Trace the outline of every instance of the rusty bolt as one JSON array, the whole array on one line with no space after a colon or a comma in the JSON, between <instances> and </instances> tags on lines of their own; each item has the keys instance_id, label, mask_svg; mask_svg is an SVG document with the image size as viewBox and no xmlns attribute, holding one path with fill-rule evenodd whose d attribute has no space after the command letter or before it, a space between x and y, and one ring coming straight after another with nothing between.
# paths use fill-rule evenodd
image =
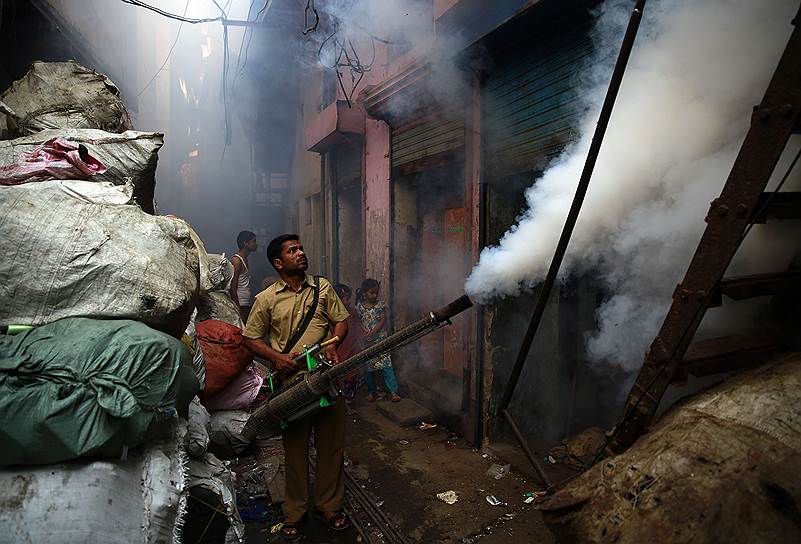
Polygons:
<instances>
[{"instance_id":1,"label":"rusty bolt","mask_svg":"<svg viewBox=\"0 0 801 544\"><path fill-rule=\"evenodd\" d=\"M786 103L781 106L780 110L782 118L787 118L791 116L793 114L794 110L793 106L788 103Z\"/></svg>"},{"instance_id":2,"label":"rusty bolt","mask_svg":"<svg viewBox=\"0 0 801 544\"><path fill-rule=\"evenodd\" d=\"M766 107L761 109L761 107L757 109L757 113L759 120L763 122L767 122L770 120L771 114L772 113L771 108Z\"/></svg>"},{"instance_id":3,"label":"rusty bolt","mask_svg":"<svg viewBox=\"0 0 801 544\"><path fill-rule=\"evenodd\" d=\"M747 216L749 209L749 208L746 204L742 203L741 203L737 206L736 210L738 217L743 218Z\"/></svg>"},{"instance_id":4,"label":"rusty bolt","mask_svg":"<svg viewBox=\"0 0 801 544\"><path fill-rule=\"evenodd\" d=\"M717 206L716 210L716 214L720 217L724 217L727 215L729 210L728 206L724 204L724 205Z\"/></svg>"},{"instance_id":5,"label":"rusty bolt","mask_svg":"<svg viewBox=\"0 0 801 544\"><path fill-rule=\"evenodd\" d=\"M697 290L695 293L696 298L698 301L702 301L704 300L706 296L706 292L703 290Z\"/></svg>"}]
</instances>

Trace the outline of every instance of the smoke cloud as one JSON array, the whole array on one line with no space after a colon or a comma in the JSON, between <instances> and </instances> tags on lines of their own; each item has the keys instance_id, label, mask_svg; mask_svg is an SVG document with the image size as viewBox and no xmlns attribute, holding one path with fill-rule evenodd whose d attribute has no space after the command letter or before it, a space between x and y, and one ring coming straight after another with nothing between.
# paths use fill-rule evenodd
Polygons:
<instances>
[{"instance_id":1,"label":"smoke cloud","mask_svg":"<svg viewBox=\"0 0 801 544\"><path fill-rule=\"evenodd\" d=\"M789 0L754 2L747 0L670 0L648 4L590 187L561 269L561 278L592 270L610 295L597 310L598 331L586 343L591 360L613 362L632 369L639 365L669 306L672 292L686 268L705 225L703 220L711 200L721 191L749 124L752 107L759 102L789 36L797 2ZM482 302L518 294L543 280L551 260L581 173L614 59L604 44L618 46L633 2L607 2L600 10L596 30L596 45L606 60L586 81L587 112L579 137L526 192L527 208L497 246L485 248L465 285L468 294Z\"/></svg>"}]
</instances>

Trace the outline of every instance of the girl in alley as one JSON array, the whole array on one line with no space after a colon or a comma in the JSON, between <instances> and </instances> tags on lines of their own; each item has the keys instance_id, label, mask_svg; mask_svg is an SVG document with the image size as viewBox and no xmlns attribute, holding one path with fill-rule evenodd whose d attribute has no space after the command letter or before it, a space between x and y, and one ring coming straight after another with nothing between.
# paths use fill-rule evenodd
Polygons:
<instances>
[{"instance_id":1,"label":"girl in alley","mask_svg":"<svg viewBox=\"0 0 801 544\"><path fill-rule=\"evenodd\" d=\"M361 319L356 309L352 303L352 289L347 285L339 283L334 286L335 291L347 309L350 313L348 320L348 333L344 341L340 342L337 346L336 350L340 362L344 361L361 351L364 341L362 331ZM345 376L344 382L344 391L345 397L349 400L353 399L361 381L361 371L355 370Z\"/></svg>"},{"instance_id":2,"label":"girl in alley","mask_svg":"<svg viewBox=\"0 0 801 544\"><path fill-rule=\"evenodd\" d=\"M384 301L379 300L380 283L376 280L369 277L363 281L356 294L356 309L360 318L364 333L365 345L371 345L388 336L387 328L388 316L388 308ZM366 381L369 393L367 397L367 402L375 402L377 390L376 381L376 375L380 370L383 374L385 384L391 395L391 401L396 402L402 400L398 394L398 386L394 371L392 367L390 354L387 353L373 362L366 372Z\"/></svg>"}]
</instances>

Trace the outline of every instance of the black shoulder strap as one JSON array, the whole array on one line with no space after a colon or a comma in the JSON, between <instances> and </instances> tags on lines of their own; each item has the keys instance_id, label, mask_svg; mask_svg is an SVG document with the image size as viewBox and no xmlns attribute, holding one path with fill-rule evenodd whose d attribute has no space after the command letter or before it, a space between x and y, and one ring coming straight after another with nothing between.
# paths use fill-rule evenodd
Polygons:
<instances>
[{"instance_id":1,"label":"black shoulder strap","mask_svg":"<svg viewBox=\"0 0 801 544\"><path fill-rule=\"evenodd\" d=\"M286 355L290 351L303 335L308 327L316 311L319 300L319 280L320 276L315 276L313 289L314 293L312 304L299 326L291 336L281 353Z\"/></svg>"}]
</instances>

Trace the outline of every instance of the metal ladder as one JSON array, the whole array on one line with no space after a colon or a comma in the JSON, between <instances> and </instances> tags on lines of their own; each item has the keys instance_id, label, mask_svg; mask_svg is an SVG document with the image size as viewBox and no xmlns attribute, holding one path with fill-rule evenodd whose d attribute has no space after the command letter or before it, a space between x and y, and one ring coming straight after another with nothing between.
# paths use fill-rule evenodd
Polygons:
<instances>
[{"instance_id":1,"label":"metal ladder","mask_svg":"<svg viewBox=\"0 0 801 544\"><path fill-rule=\"evenodd\" d=\"M647 352L642 366L626 402L623 414L608 440L608 448L613 454L625 451L649 428L665 391L672 382L679 381L689 373L700 375L731 369L731 363L747 367L749 356L769 351L773 347L762 339L728 337L690 344L707 309L721 304L723 295L735 300L766 295L798 294L801 289L801 271L795 270L733 278L723 278L728 266L752 223L778 219L798 219L801 215L801 193L765 193L765 188L792 133L798 133L801 108L801 7L793 21L794 29L761 103L753 109L751 125L720 196L713 200L706 218L707 226L685 275L674 291L672 304L658 334Z\"/></svg>"}]
</instances>

